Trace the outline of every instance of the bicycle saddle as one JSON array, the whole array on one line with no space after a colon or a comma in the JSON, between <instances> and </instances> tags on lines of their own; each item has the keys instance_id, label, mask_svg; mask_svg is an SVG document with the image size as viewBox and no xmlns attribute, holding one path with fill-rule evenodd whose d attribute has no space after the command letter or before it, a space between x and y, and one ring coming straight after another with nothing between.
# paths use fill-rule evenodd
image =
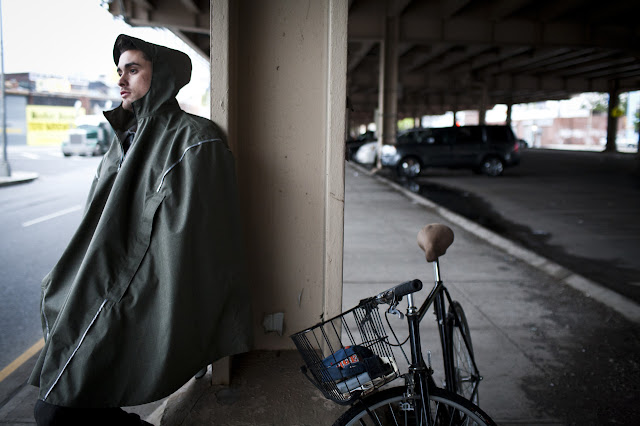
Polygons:
<instances>
[{"instance_id":1,"label":"bicycle saddle","mask_svg":"<svg viewBox=\"0 0 640 426\"><path fill-rule=\"evenodd\" d=\"M453 242L454 240L454 234L450 227L443 224L428 224L420 230L417 236L417 240L418 244L425 253L427 262L433 262L446 253L446 251Z\"/></svg>"}]
</instances>

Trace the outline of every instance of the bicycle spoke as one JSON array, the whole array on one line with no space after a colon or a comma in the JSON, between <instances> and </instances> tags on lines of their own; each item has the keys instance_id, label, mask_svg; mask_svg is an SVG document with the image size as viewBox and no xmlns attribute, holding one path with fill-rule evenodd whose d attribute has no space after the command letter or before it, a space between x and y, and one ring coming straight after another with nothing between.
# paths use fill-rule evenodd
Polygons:
<instances>
[{"instance_id":1,"label":"bicycle spoke","mask_svg":"<svg viewBox=\"0 0 640 426\"><path fill-rule=\"evenodd\" d=\"M456 392L474 403L478 404L478 386L480 377L475 365L468 325L461 305L455 301L450 301L449 314L451 318L450 331L452 353L454 357L453 362L454 371L455 375L454 380L454 384Z\"/></svg>"},{"instance_id":2,"label":"bicycle spoke","mask_svg":"<svg viewBox=\"0 0 640 426\"><path fill-rule=\"evenodd\" d=\"M378 416L376 412L374 412L374 413L376 424L382 426L382 424L379 417Z\"/></svg>"},{"instance_id":3,"label":"bicycle spoke","mask_svg":"<svg viewBox=\"0 0 640 426\"><path fill-rule=\"evenodd\" d=\"M399 426L398 420L397 420L395 411L394 410L390 403L388 406L390 411L391 411L391 414L393 417L394 424L397 426ZM406 424L406 419L405 422Z\"/></svg>"},{"instance_id":4,"label":"bicycle spoke","mask_svg":"<svg viewBox=\"0 0 640 426\"><path fill-rule=\"evenodd\" d=\"M430 393L427 411L420 409L421 399L417 397L406 399L406 387L397 387L384 390L362 401L366 409L361 405L357 405L343 415L334 425L347 426L357 425L412 426L485 426L494 424L479 408L460 396L441 389L433 389ZM431 423L426 419L429 414L431 418Z\"/></svg>"}]
</instances>

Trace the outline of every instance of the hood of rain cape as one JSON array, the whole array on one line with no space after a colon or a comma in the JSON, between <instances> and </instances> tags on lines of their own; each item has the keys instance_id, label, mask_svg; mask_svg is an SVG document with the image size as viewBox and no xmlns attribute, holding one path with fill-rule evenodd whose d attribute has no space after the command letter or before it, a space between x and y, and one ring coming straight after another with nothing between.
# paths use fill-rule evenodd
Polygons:
<instances>
[{"instance_id":1,"label":"hood of rain cape","mask_svg":"<svg viewBox=\"0 0 640 426\"><path fill-rule=\"evenodd\" d=\"M204 366L220 358L249 350L251 321L239 218L234 160L221 132L211 121L184 113L175 99L177 92L190 80L191 62L187 54L122 35L128 38L153 61L152 83L147 94L133 103L133 112L119 108L105 113L117 135L97 170L80 225L58 262L42 283L41 314L45 345L28 382L39 387L39 398L51 404L80 407L112 407L138 405L160 399L174 392ZM137 122L137 129L130 148L124 153L122 139L128 130ZM117 64L121 52L114 47L114 60Z\"/></svg>"}]
</instances>

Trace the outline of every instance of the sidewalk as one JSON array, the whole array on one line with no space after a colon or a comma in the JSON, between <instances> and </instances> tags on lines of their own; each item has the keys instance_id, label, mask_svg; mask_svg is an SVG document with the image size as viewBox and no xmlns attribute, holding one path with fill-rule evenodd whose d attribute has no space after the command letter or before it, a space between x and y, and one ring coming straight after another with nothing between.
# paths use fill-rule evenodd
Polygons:
<instances>
[{"instance_id":1,"label":"sidewalk","mask_svg":"<svg viewBox=\"0 0 640 426\"><path fill-rule=\"evenodd\" d=\"M484 379L480 388L480 404L500 425L534 425L601 424L615 421L627 425L638 411L633 402L637 394L639 344L637 326L640 321L640 307L545 259L519 247L451 212L425 200L354 165L348 163L346 170L344 265L344 308L353 307L361 297L381 291L404 280L420 278L428 289L433 273L416 244L416 233L425 224L439 222L449 225L455 232L455 241L441 261L442 278L454 297L463 304L472 332L474 350ZM300 359L293 350L275 353L251 353L234 358L232 384L228 387L207 385L210 373L200 381L193 380L169 398L152 419L158 425L330 425L344 408L325 400L299 372ZM423 347L432 352L434 369L439 370L439 345L434 322L427 317L423 329Z\"/></svg>"},{"instance_id":2,"label":"sidewalk","mask_svg":"<svg viewBox=\"0 0 640 426\"><path fill-rule=\"evenodd\" d=\"M28 172L15 171L11 173L11 176L0 176L0 187L5 186L31 182L32 181L38 178L38 173Z\"/></svg>"}]
</instances>

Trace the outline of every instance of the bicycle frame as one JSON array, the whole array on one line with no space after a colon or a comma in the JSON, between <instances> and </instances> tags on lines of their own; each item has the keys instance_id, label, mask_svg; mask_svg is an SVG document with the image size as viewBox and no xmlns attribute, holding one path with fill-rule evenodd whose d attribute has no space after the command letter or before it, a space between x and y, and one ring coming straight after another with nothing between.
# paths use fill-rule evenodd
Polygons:
<instances>
[{"instance_id":1,"label":"bicycle frame","mask_svg":"<svg viewBox=\"0 0 640 426\"><path fill-rule=\"evenodd\" d=\"M425 363L420 341L420 334L419 325L429 309L433 304L435 312L442 344L446 390L456 393L455 368L451 346L451 337L447 331L447 321L458 321L458 318L447 318L446 301L451 305L452 300L440 276L439 263L437 258L434 262L434 269L435 285L419 309L415 306L412 293L407 296L408 304L407 317L411 355L411 363L409 367L409 371L413 377L414 385L419 386L423 405L428 399L429 386L435 386L430 368ZM465 345L469 346L467 335L463 335ZM472 361L474 369L478 372L474 357ZM423 406L424 412L429 413Z\"/></svg>"}]
</instances>

